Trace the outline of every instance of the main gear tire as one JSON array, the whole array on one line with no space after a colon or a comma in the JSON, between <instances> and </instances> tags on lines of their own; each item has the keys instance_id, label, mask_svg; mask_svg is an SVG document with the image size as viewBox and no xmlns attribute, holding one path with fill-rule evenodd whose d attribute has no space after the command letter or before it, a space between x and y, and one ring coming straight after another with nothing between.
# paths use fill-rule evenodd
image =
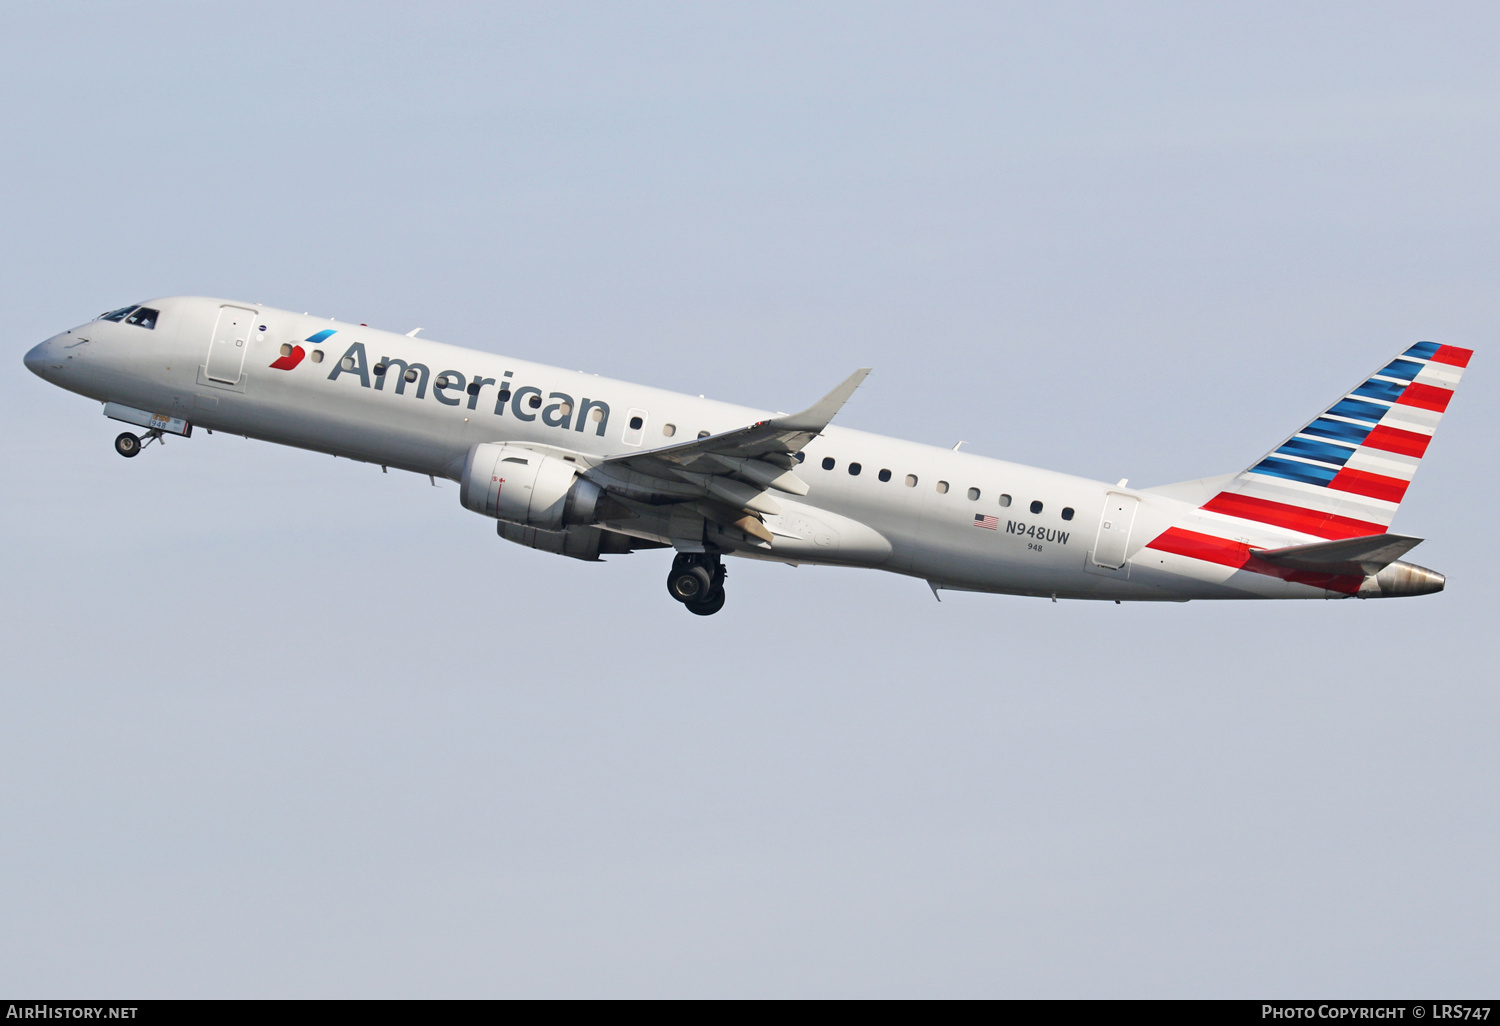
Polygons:
<instances>
[{"instance_id":1,"label":"main gear tire","mask_svg":"<svg viewBox=\"0 0 1500 1026\"><path fill-rule=\"evenodd\" d=\"M674 569L668 579L668 589L673 598L685 604L697 602L710 595L713 590L713 580L709 570L701 566L693 565Z\"/></svg>"},{"instance_id":2,"label":"main gear tire","mask_svg":"<svg viewBox=\"0 0 1500 1026\"><path fill-rule=\"evenodd\" d=\"M687 609L695 615L704 616L713 615L722 609L726 600L726 591L721 587L716 587L701 601L697 601L684 603Z\"/></svg>"}]
</instances>

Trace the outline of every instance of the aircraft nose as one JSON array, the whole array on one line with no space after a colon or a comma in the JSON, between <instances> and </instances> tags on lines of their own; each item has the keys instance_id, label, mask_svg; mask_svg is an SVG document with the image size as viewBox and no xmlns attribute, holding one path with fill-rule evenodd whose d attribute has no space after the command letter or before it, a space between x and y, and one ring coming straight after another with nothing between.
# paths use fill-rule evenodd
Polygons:
<instances>
[{"instance_id":1,"label":"aircraft nose","mask_svg":"<svg viewBox=\"0 0 1500 1026\"><path fill-rule=\"evenodd\" d=\"M26 353L23 359L26 367L39 376L44 376L43 369L52 345L52 339L38 344Z\"/></svg>"},{"instance_id":2,"label":"aircraft nose","mask_svg":"<svg viewBox=\"0 0 1500 1026\"><path fill-rule=\"evenodd\" d=\"M26 353L23 359L25 366L34 373L50 381L56 373L62 369L60 365L64 362L62 350L65 342L69 340L72 332L65 332L54 336L35 346Z\"/></svg>"}]
</instances>

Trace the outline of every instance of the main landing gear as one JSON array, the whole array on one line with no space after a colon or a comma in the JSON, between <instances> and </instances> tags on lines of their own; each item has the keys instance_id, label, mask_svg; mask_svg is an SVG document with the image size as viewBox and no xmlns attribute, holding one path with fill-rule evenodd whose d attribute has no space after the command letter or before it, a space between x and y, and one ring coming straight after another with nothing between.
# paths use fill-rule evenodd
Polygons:
<instances>
[{"instance_id":1,"label":"main landing gear","mask_svg":"<svg viewBox=\"0 0 1500 1026\"><path fill-rule=\"evenodd\" d=\"M142 449L153 442L164 443L163 432L159 429L151 429L146 432L144 436L138 436L129 432L120 433L115 440L114 445L117 452L123 457L132 458L138 455Z\"/></svg>"},{"instance_id":2,"label":"main landing gear","mask_svg":"<svg viewBox=\"0 0 1500 1026\"><path fill-rule=\"evenodd\" d=\"M705 616L714 614L722 608L726 599L724 584L727 572L718 553L677 553L667 580L669 594L696 615Z\"/></svg>"}]
</instances>

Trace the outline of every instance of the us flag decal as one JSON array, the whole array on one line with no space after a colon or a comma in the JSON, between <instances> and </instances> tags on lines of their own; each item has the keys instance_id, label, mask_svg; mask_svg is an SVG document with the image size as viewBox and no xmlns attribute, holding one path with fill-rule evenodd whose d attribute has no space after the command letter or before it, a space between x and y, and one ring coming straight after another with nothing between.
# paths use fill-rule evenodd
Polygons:
<instances>
[{"instance_id":1,"label":"us flag decal","mask_svg":"<svg viewBox=\"0 0 1500 1026\"><path fill-rule=\"evenodd\" d=\"M993 530L998 530L998 517L990 515L976 514L974 518L973 526Z\"/></svg>"}]
</instances>

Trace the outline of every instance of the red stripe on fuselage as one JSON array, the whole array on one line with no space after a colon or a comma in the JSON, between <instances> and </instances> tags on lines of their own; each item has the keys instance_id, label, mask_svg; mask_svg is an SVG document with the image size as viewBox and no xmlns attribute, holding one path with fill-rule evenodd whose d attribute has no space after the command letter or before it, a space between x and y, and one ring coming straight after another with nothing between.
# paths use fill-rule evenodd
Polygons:
<instances>
[{"instance_id":1,"label":"red stripe on fuselage","mask_svg":"<svg viewBox=\"0 0 1500 1026\"><path fill-rule=\"evenodd\" d=\"M1410 483L1402 480L1355 469L1343 467L1328 484L1329 488L1396 503L1401 501Z\"/></svg>"},{"instance_id":2,"label":"red stripe on fuselage","mask_svg":"<svg viewBox=\"0 0 1500 1026\"><path fill-rule=\"evenodd\" d=\"M1472 350L1443 345L1429 358L1431 361L1459 367L1466 368L1472 355Z\"/></svg>"},{"instance_id":3,"label":"red stripe on fuselage","mask_svg":"<svg viewBox=\"0 0 1500 1026\"><path fill-rule=\"evenodd\" d=\"M1174 527L1168 529L1148 544L1148 548L1237 568L1243 567L1251 556L1248 544Z\"/></svg>"},{"instance_id":4,"label":"red stripe on fuselage","mask_svg":"<svg viewBox=\"0 0 1500 1026\"><path fill-rule=\"evenodd\" d=\"M1364 580L1362 576L1332 574L1284 568L1257 558L1247 544L1174 527L1164 532L1145 547L1277 578L1311 587L1348 594L1355 594Z\"/></svg>"},{"instance_id":5,"label":"red stripe on fuselage","mask_svg":"<svg viewBox=\"0 0 1500 1026\"><path fill-rule=\"evenodd\" d=\"M1432 436L1381 425L1377 425L1360 445L1380 450L1418 458L1424 455Z\"/></svg>"},{"instance_id":6,"label":"red stripe on fuselage","mask_svg":"<svg viewBox=\"0 0 1500 1026\"><path fill-rule=\"evenodd\" d=\"M1386 532L1386 526L1236 493L1222 492L1200 508L1205 510L1300 532L1331 540L1382 534Z\"/></svg>"},{"instance_id":7,"label":"red stripe on fuselage","mask_svg":"<svg viewBox=\"0 0 1500 1026\"><path fill-rule=\"evenodd\" d=\"M1406 405L1438 412L1444 412L1453 395L1452 390L1414 382L1406 386L1396 401L1398 405Z\"/></svg>"}]
</instances>

